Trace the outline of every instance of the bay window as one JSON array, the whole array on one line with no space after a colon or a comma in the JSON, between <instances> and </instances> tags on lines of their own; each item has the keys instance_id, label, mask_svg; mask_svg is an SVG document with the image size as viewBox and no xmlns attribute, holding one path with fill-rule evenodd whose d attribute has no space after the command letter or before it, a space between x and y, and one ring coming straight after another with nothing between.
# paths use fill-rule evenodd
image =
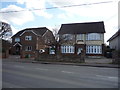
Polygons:
<instances>
[{"instance_id":1,"label":"bay window","mask_svg":"<svg viewBox=\"0 0 120 90\"><path fill-rule=\"evenodd\" d=\"M99 46L95 46L89 45L91 46L86 46L86 53L89 54L102 54L102 46L97 45Z\"/></svg>"},{"instance_id":2,"label":"bay window","mask_svg":"<svg viewBox=\"0 0 120 90\"><path fill-rule=\"evenodd\" d=\"M63 40L72 40L73 39L73 35L71 34L64 34L62 37Z\"/></svg>"},{"instance_id":3,"label":"bay window","mask_svg":"<svg viewBox=\"0 0 120 90\"><path fill-rule=\"evenodd\" d=\"M86 40L101 40L101 34L97 33L90 33L86 35Z\"/></svg>"},{"instance_id":4,"label":"bay window","mask_svg":"<svg viewBox=\"0 0 120 90\"><path fill-rule=\"evenodd\" d=\"M61 46L61 53L74 53L75 48L73 47L75 46Z\"/></svg>"}]
</instances>

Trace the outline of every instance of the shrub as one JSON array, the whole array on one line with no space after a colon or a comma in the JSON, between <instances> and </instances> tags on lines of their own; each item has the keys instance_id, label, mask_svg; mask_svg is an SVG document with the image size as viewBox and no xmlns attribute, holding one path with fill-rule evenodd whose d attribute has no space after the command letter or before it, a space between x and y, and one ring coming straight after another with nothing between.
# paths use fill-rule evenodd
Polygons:
<instances>
[{"instance_id":1,"label":"shrub","mask_svg":"<svg viewBox=\"0 0 120 90\"><path fill-rule=\"evenodd\" d=\"M25 54L25 58L29 58L29 57L28 53L26 56Z\"/></svg>"}]
</instances>

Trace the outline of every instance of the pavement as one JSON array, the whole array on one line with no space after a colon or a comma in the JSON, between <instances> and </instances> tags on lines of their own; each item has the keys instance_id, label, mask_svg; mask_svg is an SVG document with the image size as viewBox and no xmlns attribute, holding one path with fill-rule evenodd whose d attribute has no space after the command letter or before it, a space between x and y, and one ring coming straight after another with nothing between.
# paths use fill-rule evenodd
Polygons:
<instances>
[{"instance_id":1,"label":"pavement","mask_svg":"<svg viewBox=\"0 0 120 90\"><path fill-rule=\"evenodd\" d=\"M28 59L21 59L20 56L12 55L13 56L9 56L9 58L5 59L2 60L5 61L9 62L10 60L10 62L13 61L17 62L30 63L46 64L52 64L65 65L69 65L84 66L98 67L102 67L115 68L120 68L120 66L116 64L110 64L112 63L112 59L104 58L99 59L87 58L85 59L85 63L76 63L62 62L55 62L41 61L36 61L33 59L28 58L30 59L26 58Z\"/></svg>"}]
</instances>

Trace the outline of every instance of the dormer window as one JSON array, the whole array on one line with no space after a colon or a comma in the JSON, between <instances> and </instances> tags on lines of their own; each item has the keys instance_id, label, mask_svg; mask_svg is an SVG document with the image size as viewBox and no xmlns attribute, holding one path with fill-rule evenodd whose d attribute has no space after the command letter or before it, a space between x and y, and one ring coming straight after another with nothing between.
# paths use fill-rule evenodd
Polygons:
<instances>
[{"instance_id":1,"label":"dormer window","mask_svg":"<svg viewBox=\"0 0 120 90\"><path fill-rule=\"evenodd\" d=\"M25 40L32 40L32 36L25 36Z\"/></svg>"},{"instance_id":2,"label":"dormer window","mask_svg":"<svg viewBox=\"0 0 120 90\"><path fill-rule=\"evenodd\" d=\"M18 37L16 37L15 40L15 42L20 42L20 38Z\"/></svg>"}]
</instances>

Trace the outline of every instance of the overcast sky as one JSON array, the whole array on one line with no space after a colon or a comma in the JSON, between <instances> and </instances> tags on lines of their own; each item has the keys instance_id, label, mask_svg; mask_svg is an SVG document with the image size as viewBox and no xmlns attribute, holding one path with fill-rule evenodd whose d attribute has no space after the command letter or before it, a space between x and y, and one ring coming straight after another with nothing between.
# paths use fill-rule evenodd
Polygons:
<instances>
[{"instance_id":1,"label":"overcast sky","mask_svg":"<svg viewBox=\"0 0 120 90\"><path fill-rule=\"evenodd\" d=\"M1 0L0 15L0 20L8 23L11 25L13 32L13 34L23 29L33 27L47 27L51 30L54 28L58 28L62 25L60 24L70 23L74 23L91 22L104 21L106 33L105 36L105 43L118 29L118 1L120 0ZM58 7L58 8L46 9L44 8L49 8L51 7ZM64 6L72 6L70 7L59 8L62 7ZM7 11L21 11L19 12L10 12ZM78 6L73 6L75 5L80 5ZM34 10L34 9L38 9L39 10ZM7 14L4 12L8 12Z\"/></svg>"}]
</instances>

